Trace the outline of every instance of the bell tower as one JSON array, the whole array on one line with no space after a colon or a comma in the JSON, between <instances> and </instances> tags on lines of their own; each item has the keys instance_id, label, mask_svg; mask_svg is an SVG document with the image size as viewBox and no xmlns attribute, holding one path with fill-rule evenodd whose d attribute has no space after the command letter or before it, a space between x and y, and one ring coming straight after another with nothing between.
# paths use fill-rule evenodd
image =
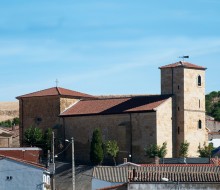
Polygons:
<instances>
[{"instance_id":1,"label":"bell tower","mask_svg":"<svg viewBox=\"0 0 220 190\"><path fill-rule=\"evenodd\" d=\"M203 145L204 142L207 142L207 137L205 123L205 72L206 68L201 66L196 65L186 62L181 61L176 63L160 67L161 71L161 94L173 94L173 113L172 118L173 124L172 128L173 134L173 155L174 157L178 156L180 144L185 141L190 143L189 147L188 156L190 157L198 156L197 152L199 144Z\"/></svg>"}]
</instances>

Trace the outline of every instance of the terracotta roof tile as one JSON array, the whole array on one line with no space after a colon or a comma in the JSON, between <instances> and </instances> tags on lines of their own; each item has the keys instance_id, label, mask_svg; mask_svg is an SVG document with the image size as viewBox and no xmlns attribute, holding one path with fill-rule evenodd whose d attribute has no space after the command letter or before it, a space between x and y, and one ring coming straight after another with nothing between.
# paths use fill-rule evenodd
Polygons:
<instances>
[{"instance_id":1,"label":"terracotta roof tile","mask_svg":"<svg viewBox=\"0 0 220 190\"><path fill-rule=\"evenodd\" d=\"M87 100L83 100L74 105L67 110L62 113L61 116L80 115L104 114L115 114L133 112L137 112L152 111L161 104L169 98L172 96L168 95L155 95L153 96L142 96L138 97L120 98L101 99Z\"/></svg>"},{"instance_id":2,"label":"terracotta roof tile","mask_svg":"<svg viewBox=\"0 0 220 190\"><path fill-rule=\"evenodd\" d=\"M95 97L87 94L86 94L75 91L69 90L64 88L58 87L54 87L52 88L51 88L35 92L31 93L16 97L17 99L30 97L34 97L51 96L65 96L78 97L93 98Z\"/></svg>"},{"instance_id":3,"label":"terracotta roof tile","mask_svg":"<svg viewBox=\"0 0 220 190\"><path fill-rule=\"evenodd\" d=\"M182 67L189 68L200 69L204 70L207 68L200 66L187 62L180 61L172 64L170 64L160 67L160 69L169 68Z\"/></svg>"},{"instance_id":4,"label":"terracotta roof tile","mask_svg":"<svg viewBox=\"0 0 220 190\"><path fill-rule=\"evenodd\" d=\"M152 166L138 167L131 166L125 167L115 167L105 166L107 167L101 166L95 167L93 171L93 177L105 181L123 183L130 181L145 182L162 182L162 177L167 178L171 181L190 182L190 181L199 182L220 182L220 168L212 165L175 165L150 165Z\"/></svg>"},{"instance_id":5,"label":"terracotta roof tile","mask_svg":"<svg viewBox=\"0 0 220 190\"><path fill-rule=\"evenodd\" d=\"M40 168L46 170L48 169L46 168L42 165L34 162L29 161L16 158L3 155L0 155L0 159L8 159L16 161L22 163L29 165L36 166L34 167Z\"/></svg>"}]
</instances>

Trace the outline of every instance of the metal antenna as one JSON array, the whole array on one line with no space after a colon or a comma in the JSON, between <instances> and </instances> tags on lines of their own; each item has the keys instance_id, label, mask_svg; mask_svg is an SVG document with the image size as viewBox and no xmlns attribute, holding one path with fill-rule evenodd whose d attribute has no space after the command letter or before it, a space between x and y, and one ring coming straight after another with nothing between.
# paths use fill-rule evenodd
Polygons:
<instances>
[{"instance_id":1,"label":"metal antenna","mask_svg":"<svg viewBox=\"0 0 220 190\"><path fill-rule=\"evenodd\" d=\"M57 78L55 82L56 83L56 87L58 87L58 84L59 82Z\"/></svg>"},{"instance_id":2,"label":"metal antenna","mask_svg":"<svg viewBox=\"0 0 220 190\"><path fill-rule=\"evenodd\" d=\"M183 61L184 63L184 59L189 58L189 56L180 56L178 57L183 59Z\"/></svg>"}]
</instances>

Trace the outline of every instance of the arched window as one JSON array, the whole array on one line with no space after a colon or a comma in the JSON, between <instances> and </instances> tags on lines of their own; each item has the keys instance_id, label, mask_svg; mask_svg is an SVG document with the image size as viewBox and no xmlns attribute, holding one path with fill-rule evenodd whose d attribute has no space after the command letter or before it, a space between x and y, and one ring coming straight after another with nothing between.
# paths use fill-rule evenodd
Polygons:
<instances>
[{"instance_id":1,"label":"arched window","mask_svg":"<svg viewBox=\"0 0 220 190\"><path fill-rule=\"evenodd\" d=\"M198 86L201 86L201 76L199 74L198 79Z\"/></svg>"},{"instance_id":2,"label":"arched window","mask_svg":"<svg viewBox=\"0 0 220 190\"><path fill-rule=\"evenodd\" d=\"M198 129L202 129L202 121L200 119L198 122Z\"/></svg>"}]
</instances>

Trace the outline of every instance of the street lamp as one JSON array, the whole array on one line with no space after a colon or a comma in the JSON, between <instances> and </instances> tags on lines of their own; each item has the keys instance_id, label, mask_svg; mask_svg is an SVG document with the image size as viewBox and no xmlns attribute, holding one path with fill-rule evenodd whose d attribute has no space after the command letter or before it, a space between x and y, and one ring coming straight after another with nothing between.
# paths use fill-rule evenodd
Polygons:
<instances>
[{"instance_id":1,"label":"street lamp","mask_svg":"<svg viewBox=\"0 0 220 190\"><path fill-rule=\"evenodd\" d=\"M71 143L72 145L72 189L75 190L75 170L74 155L74 140L72 136L71 141L67 140L69 139L65 139L65 141ZM55 157L56 158L59 157L57 156L63 153L68 148L70 144L68 145L67 145L65 149L59 153L55 155L53 153L53 162ZM54 144L53 145L54 147Z\"/></svg>"},{"instance_id":2,"label":"street lamp","mask_svg":"<svg viewBox=\"0 0 220 190\"><path fill-rule=\"evenodd\" d=\"M75 190L75 170L74 155L74 139L72 136L71 140L72 141L70 141L66 139L65 141L71 143L72 143L72 189Z\"/></svg>"}]
</instances>

